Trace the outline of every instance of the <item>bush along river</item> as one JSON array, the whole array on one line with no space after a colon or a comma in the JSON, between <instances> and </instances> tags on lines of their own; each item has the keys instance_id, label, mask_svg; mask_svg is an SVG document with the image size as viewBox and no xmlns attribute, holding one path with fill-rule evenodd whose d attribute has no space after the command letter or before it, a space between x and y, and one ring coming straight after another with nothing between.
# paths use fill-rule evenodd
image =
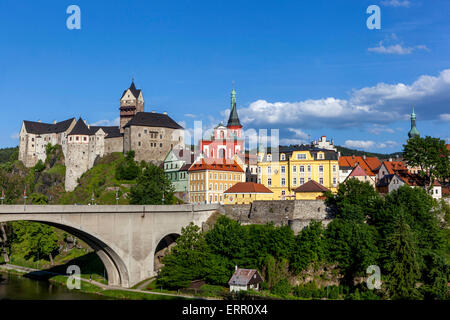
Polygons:
<instances>
[{"instance_id":1,"label":"bush along river","mask_svg":"<svg viewBox=\"0 0 450 320\"><path fill-rule=\"evenodd\" d=\"M0 272L0 300L78 300L103 300L108 298L106 297L94 294L84 293L77 290L70 290L66 287L62 285L50 282L46 280L39 280L31 279L9 273Z\"/></svg>"}]
</instances>

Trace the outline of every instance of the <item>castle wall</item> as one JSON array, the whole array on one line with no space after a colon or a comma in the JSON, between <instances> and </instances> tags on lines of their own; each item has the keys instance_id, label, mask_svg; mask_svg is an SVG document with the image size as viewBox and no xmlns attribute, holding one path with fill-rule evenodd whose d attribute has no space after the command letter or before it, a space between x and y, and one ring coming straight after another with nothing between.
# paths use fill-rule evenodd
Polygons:
<instances>
[{"instance_id":1,"label":"castle wall","mask_svg":"<svg viewBox=\"0 0 450 320\"><path fill-rule=\"evenodd\" d=\"M131 150L135 150L135 161L141 161L152 162L158 164L164 161L165 158L171 149L184 146L184 130L157 127L137 126L126 127L124 134L124 151L125 153Z\"/></svg>"},{"instance_id":2,"label":"castle wall","mask_svg":"<svg viewBox=\"0 0 450 320\"><path fill-rule=\"evenodd\" d=\"M106 154L110 154L114 152L123 152L124 150L124 141L123 137L118 137L116 138L106 138L105 140L104 147L105 145L104 153Z\"/></svg>"},{"instance_id":3,"label":"castle wall","mask_svg":"<svg viewBox=\"0 0 450 320\"><path fill-rule=\"evenodd\" d=\"M77 181L82 175L85 172L89 169L90 161L90 143L89 138L87 141L83 141L83 136L79 136L80 140L77 142L69 142L68 144L66 162L66 167L65 190L68 191L73 191L76 187L78 183ZM76 136L71 136L75 139Z\"/></svg>"}]
</instances>

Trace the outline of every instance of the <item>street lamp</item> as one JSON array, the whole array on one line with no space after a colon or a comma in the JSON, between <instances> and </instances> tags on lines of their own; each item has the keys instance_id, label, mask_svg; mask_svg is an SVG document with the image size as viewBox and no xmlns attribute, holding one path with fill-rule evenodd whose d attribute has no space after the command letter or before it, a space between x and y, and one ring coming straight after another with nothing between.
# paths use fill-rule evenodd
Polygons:
<instances>
[{"instance_id":1,"label":"street lamp","mask_svg":"<svg viewBox=\"0 0 450 320\"><path fill-rule=\"evenodd\" d=\"M116 199L115 197L116 201L116 207L118 204L119 198L118 191L117 189L116 192Z\"/></svg>"}]
</instances>

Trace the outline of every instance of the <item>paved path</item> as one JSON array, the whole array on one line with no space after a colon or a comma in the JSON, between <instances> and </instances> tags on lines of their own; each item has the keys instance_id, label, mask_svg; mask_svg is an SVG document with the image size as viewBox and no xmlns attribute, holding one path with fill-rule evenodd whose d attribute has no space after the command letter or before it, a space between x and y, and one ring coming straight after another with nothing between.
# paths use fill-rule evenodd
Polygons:
<instances>
[{"instance_id":1,"label":"paved path","mask_svg":"<svg viewBox=\"0 0 450 320\"><path fill-rule=\"evenodd\" d=\"M141 285L140 285L138 289L128 289L116 286L105 285L105 284L92 280L81 278L79 280L89 283L93 284L99 287L104 290L117 290L133 292L149 294L158 295L179 297L192 299L207 300L218 300L213 298L199 297L187 295L175 294L166 293L158 292L153 292L140 289L149 282L151 282L154 278L149 279ZM46 271L19 266L8 264L0 265L0 269L4 269L13 270L26 273L32 273L30 272L45 274L55 275L59 275L68 276L65 274L60 274Z\"/></svg>"}]
</instances>

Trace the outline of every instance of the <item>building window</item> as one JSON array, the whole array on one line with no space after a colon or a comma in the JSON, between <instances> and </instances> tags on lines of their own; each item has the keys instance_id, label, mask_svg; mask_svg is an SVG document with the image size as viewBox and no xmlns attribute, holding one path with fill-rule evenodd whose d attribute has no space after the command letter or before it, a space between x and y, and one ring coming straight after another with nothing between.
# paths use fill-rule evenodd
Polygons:
<instances>
[{"instance_id":1,"label":"building window","mask_svg":"<svg viewBox=\"0 0 450 320\"><path fill-rule=\"evenodd\" d=\"M214 186L214 190L217 191L218 190L218 186L217 182Z\"/></svg>"},{"instance_id":2,"label":"building window","mask_svg":"<svg viewBox=\"0 0 450 320\"><path fill-rule=\"evenodd\" d=\"M144 129L144 133L147 134L147 129Z\"/></svg>"},{"instance_id":3,"label":"building window","mask_svg":"<svg viewBox=\"0 0 450 320\"><path fill-rule=\"evenodd\" d=\"M162 139L162 135L160 135L160 139Z\"/></svg>"},{"instance_id":4,"label":"building window","mask_svg":"<svg viewBox=\"0 0 450 320\"><path fill-rule=\"evenodd\" d=\"M292 168L293 173L296 173L297 171L297 167L294 165Z\"/></svg>"},{"instance_id":5,"label":"building window","mask_svg":"<svg viewBox=\"0 0 450 320\"><path fill-rule=\"evenodd\" d=\"M215 198L215 202L219 201L218 200L218 198L216 194L214 197Z\"/></svg>"},{"instance_id":6,"label":"building window","mask_svg":"<svg viewBox=\"0 0 450 320\"><path fill-rule=\"evenodd\" d=\"M303 173L304 171L304 166L299 166L299 172Z\"/></svg>"},{"instance_id":7,"label":"building window","mask_svg":"<svg viewBox=\"0 0 450 320\"><path fill-rule=\"evenodd\" d=\"M222 180L223 177L222 174L219 174L219 180Z\"/></svg>"},{"instance_id":8,"label":"building window","mask_svg":"<svg viewBox=\"0 0 450 320\"><path fill-rule=\"evenodd\" d=\"M284 174L285 172L285 166L281 166L281 173Z\"/></svg>"},{"instance_id":9,"label":"building window","mask_svg":"<svg viewBox=\"0 0 450 320\"><path fill-rule=\"evenodd\" d=\"M219 190L223 190L223 185L222 182L219 186Z\"/></svg>"},{"instance_id":10,"label":"building window","mask_svg":"<svg viewBox=\"0 0 450 320\"><path fill-rule=\"evenodd\" d=\"M297 154L297 160L299 160L306 159L306 154Z\"/></svg>"},{"instance_id":11,"label":"building window","mask_svg":"<svg viewBox=\"0 0 450 320\"><path fill-rule=\"evenodd\" d=\"M261 167L258 166L258 174L261 174Z\"/></svg>"},{"instance_id":12,"label":"building window","mask_svg":"<svg viewBox=\"0 0 450 320\"><path fill-rule=\"evenodd\" d=\"M321 153L318 154L318 159L323 159L323 154Z\"/></svg>"},{"instance_id":13,"label":"building window","mask_svg":"<svg viewBox=\"0 0 450 320\"><path fill-rule=\"evenodd\" d=\"M282 190L281 193L282 196L285 196L285 190Z\"/></svg>"},{"instance_id":14,"label":"building window","mask_svg":"<svg viewBox=\"0 0 450 320\"><path fill-rule=\"evenodd\" d=\"M323 165L320 165L319 168L319 172L322 173L323 173Z\"/></svg>"},{"instance_id":15,"label":"building window","mask_svg":"<svg viewBox=\"0 0 450 320\"><path fill-rule=\"evenodd\" d=\"M268 154L267 157L267 161L272 161L272 158L271 154Z\"/></svg>"},{"instance_id":16,"label":"building window","mask_svg":"<svg viewBox=\"0 0 450 320\"><path fill-rule=\"evenodd\" d=\"M77 141L79 141L79 137L77 135L76 140Z\"/></svg>"},{"instance_id":17,"label":"building window","mask_svg":"<svg viewBox=\"0 0 450 320\"><path fill-rule=\"evenodd\" d=\"M138 142L138 146L141 146L141 142Z\"/></svg>"},{"instance_id":18,"label":"building window","mask_svg":"<svg viewBox=\"0 0 450 320\"><path fill-rule=\"evenodd\" d=\"M163 145L161 142L160 145L161 149Z\"/></svg>"},{"instance_id":19,"label":"building window","mask_svg":"<svg viewBox=\"0 0 450 320\"><path fill-rule=\"evenodd\" d=\"M303 185L304 183L304 178L300 178L300 185Z\"/></svg>"},{"instance_id":20,"label":"building window","mask_svg":"<svg viewBox=\"0 0 450 320\"><path fill-rule=\"evenodd\" d=\"M268 178L267 181L268 186L271 187L272 185L272 179L270 178Z\"/></svg>"},{"instance_id":21,"label":"building window","mask_svg":"<svg viewBox=\"0 0 450 320\"><path fill-rule=\"evenodd\" d=\"M281 160L285 160L285 154L281 154Z\"/></svg>"},{"instance_id":22,"label":"building window","mask_svg":"<svg viewBox=\"0 0 450 320\"><path fill-rule=\"evenodd\" d=\"M272 174L271 166L268 166L267 169L267 174L270 174L268 175Z\"/></svg>"},{"instance_id":23,"label":"building window","mask_svg":"<svg viewBox=\"0 0 450 320\"><path fill-rule=\"evenodd\" d=\"M227 190L227 184L224 185L224 190Z\"/></svg>"},{"instance_id":24,"label":"building window","mask_svg":"<svg viewBox=\"0 0 450 320\"><path fill-rule=\"evenodd\" d=\"M141 137L141 133L138 133L138 137Z\"/></svg>"},{"instance_id":25,"label":"building window","mask_svg":"<svg viewBox=\"0 0 450 320\"><path fill-rule=\"evenodd\" d=\"M215 174L214 175L214 179L217 180L217 175L218 177L217 173Z\"/></svg>"},{"instance_id":26,"label":"building window","mask_svg":"<svg viewBox=\"0 0 450 320\"><path fill-rule=\"evenodd\" d=\"M307 167L307 172L311 173L309 172L311 172L311 167L309 164Z\"/></svg>"},{"instance_id":27,"label":"building window","mask_svg":"<svg viewBox=\"0 0 450 320\"><path fill-rule=\"evenodd\" d=\"M333 186L336 186L336 183L337 181L335 177L333 179Z\"/></svg>"},{"instance_id":28,"label":"building window","mask_svg":"<svg viewBox=\"0 0 450 320\"><path fill-rule=\"evenodd\" d=\"M285 178L281 178L281 186L285 186L286 185L286 181Z\"/></svg>"},{"instance_id":29,"label":"building window","mask_svg":"<svg viewBox=\"0 0 450 320\"><path fill-rule=\"evenodd\" d=\"M297 182L297 178L293 178L293 185L296 186Z\"/></svg>"},{"instance_id":30,"label":"building window","mask_svg":"<svg viewBox=\"0 0 450 320\"><path fill-rule=\"evenodd\" d=\"M336 165L333 165L333 172L336 172Z\"/></svg>"},{"instance_id":31,"label":"building window","mask_svg":"<svg viewBox=\"0 0 450 320\"><path fill-rule=\"evenodd\" d=\"M324 182L323 178L319 178L319 182L322 186Z\"/></svg>"}]
</instances>

